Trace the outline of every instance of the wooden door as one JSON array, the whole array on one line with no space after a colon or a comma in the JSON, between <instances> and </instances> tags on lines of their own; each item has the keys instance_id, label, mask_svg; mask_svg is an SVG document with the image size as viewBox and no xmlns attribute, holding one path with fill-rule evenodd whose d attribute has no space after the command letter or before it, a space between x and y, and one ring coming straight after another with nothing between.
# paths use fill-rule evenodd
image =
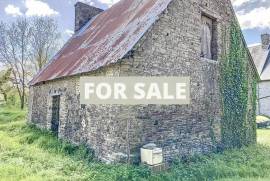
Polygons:
<instances>
[{"instance_id":1,"label":"wooden door","mask_svg":"<svg viewBox=\"0 0 270 181\"><path fill-rule=\"evenodd\" d=\"M58 94L57 96L53 96L52 103L52 114L51 127L51 131L57 135L58 135L59 123L59 119L60 103L60 97Z\"/></svg>"}]
</instances>

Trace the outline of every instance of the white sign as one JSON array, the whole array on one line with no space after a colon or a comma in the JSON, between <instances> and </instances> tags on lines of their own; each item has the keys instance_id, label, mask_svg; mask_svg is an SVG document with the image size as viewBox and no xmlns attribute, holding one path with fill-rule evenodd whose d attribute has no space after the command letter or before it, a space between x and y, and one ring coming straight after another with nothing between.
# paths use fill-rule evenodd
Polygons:
<instances>
[{"instance_id":1,"label":"white sign","mask_svg":"<svg viewBox=\"0 0 270 181\"><path fill-rule=\"evenodd\" d=\"M190 104L190 79L187 77L82 77L80 81L80 98L81 104L125 104L129 105L144 104Z\"/></svg>"}]
</instances>

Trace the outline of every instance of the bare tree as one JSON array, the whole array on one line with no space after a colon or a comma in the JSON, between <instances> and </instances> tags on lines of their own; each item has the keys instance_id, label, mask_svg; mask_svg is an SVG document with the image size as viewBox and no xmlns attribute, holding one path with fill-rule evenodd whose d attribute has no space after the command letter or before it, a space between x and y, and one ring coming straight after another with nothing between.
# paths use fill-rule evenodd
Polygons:
<instances>
[{"instance_id":1,"label":"bare tree","mask_svg":"<svg viewBox=\"0 0 270 181\"><path fill-rule=\"evenodd\" d=\"M20 96L21 109L24 109L25 101L26 88L27 78L27 67L29 63L31 55L32 54L30 45L32 29L27 19L21 18L23 19L18 19L10 25L5 24L1 22L0 25L0 60L6 67L11 68L13 78L13 82L18 92L19 98Z\"/></svg>"},{"instance_id":2,"label":"bare tree","mask_svg":"<svg viewBox=\"0 0 270 181\"><path fill-rule=\"evenodd\" d=\"M31 45L33 53L33 57L32 60L34 64L37 73L40 70L56 52L58 48L60 37L61 37L59 31L58 33L58 28L57 24L54 19L46 17L38 17L33 19L32 24L32 36Z\"/></svg>"},{"instance_id":3,"label":"bare tree","mask_svg":"<svg viewBox=\"0 0 270 181\"><path fill-rule=\"evenodd\" d=\"M17 91L20 98L21 105L21 109L23 109L25 104L27 88L27 84L34 74L40 70L57 50L58 48L60 38L60 34L58 31L57 23L53 19L46 17L38 17L33 19L19 18L14 22L10 24L0 23L0 63L4 64L5 68L10 68L12 73L12 81Z\"/></svg>"}]
</instances>

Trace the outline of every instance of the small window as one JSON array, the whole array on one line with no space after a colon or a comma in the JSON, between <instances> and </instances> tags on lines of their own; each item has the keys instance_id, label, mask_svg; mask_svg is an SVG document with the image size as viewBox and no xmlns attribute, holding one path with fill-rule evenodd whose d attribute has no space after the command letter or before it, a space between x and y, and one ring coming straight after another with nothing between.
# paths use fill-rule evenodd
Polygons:
<instances>
[{"instance_id":1,"label":"small window","mask_svg":"<svg viewBox=\"0 0 270 181\"><path fill-rule=\"evenodd\" d=\"M216 26L215 28L216 23L215 20L203 15L202 17L201 24L201 57L204 58L209 59L216 60L216 53L217 45L216 40L217 42L216 33Z\"/></svg>"}]
</instances>

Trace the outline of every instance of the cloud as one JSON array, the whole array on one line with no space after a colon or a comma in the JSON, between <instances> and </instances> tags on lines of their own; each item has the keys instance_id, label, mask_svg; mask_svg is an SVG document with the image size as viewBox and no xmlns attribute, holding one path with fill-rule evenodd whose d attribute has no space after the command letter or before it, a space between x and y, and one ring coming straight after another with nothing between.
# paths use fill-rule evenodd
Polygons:
<instances>
[{"instance_id":1,"label":"cloud","mask_svg":"<svg viewBox=\"0 0 270 181\"><path fill-rule=\"evenodd\" d=\"M270 27L270 7L266 8L267 7L258 7L260 8L256 8L250 11L245 13L242 11L237 12L238 19L242 29L251 29L258 28L265 29Z\"/></svg>"},{"instance_id":2,"label":"cloud","mask_svg":"<svg viewBox=\"0 0 270 181\"><path fill-rule=\"evenodd\" d=\"M78 1L89 4L89 5L94 6L99 4L103 4L109 7L110 7L114 4L120 1L121 0L78 0Z\"/></svg>"},{"instance_id":3,"label":"cloud","mask_svg":"<svg viewBox=\"0 0 270 181\"><path fill-rule=\"evenodd\" d=\"M50 7L47 3L37 0L25 0L25 6L27 10L26 11L25 15L28 16L50 16L57 15L60 13L51 8Z\"/></svg>"},{"instance_id":4,"label":"cloud","mask_svg":"<svg viewBox=\"0 0 270 181\"><path fill-rule=\"evenodd\" d=\"M120 0L98 0L99 2L105 4L109 6L109 7L118 2Z\"/></svg>"},{"instance_id":5,"label":"cloud","mask_svg":"<svg viewBox=\"0 0 270 181\"><path fill-rule=\"evenodd\" d=\"M74 31L70 30L71 29L66 29L65 32L66 35L70 37L74 34Z\"/></svg>"},{"instance_id":6,"label":"cloud","mask_svg":"<svg viewBox=\"0 0 270 181\"><path fill-rule=\"evenodd\" d=\"M10 15L14 17L21 16L23 15L20 10L20 8L15 6L11 4L10 4L6 6L5 9L5 13L8 15Z\"/></svg>"},{"instance_id":7,"label":"cloud","mask_svg":"<svg viewBox=\"0 0 270 181\"><path fill-rule=\"evenodd\" d=\"M249 29L266 29L270 28L270 1L268 0L231 0L237 15L240 24L242 29L244 30Z\"/></svg>"},{"instance_id":8,"label":"cloud","mask_svg":"<svg viewBox=\"0 0 270 181\"><path fill-rule=\"evenodd\" d=\"M232 2L235 7L239 7L239 6L243 5L243 4L248 2L252 0L232 0Z\"/></svg>"},{"instance_id":9,"label":"cloud","mask_svg":"<svg viewBox=\"0 0 270 181\"><path fill-rule=\"evenodd\" d=\"M79 0L77 1L82 2L90 5L93 6L95 5L95 2L91 0Z\"/></svg>"}]
</instances>

